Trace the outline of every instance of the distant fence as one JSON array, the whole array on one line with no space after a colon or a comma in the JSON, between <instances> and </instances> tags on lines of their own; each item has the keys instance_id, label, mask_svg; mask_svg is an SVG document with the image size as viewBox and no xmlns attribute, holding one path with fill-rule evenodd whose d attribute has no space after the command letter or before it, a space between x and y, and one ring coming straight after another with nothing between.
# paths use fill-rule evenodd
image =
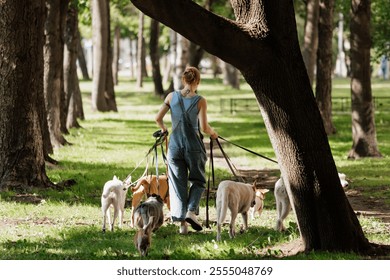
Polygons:
<instances>
[{"instance_id":1,"label":"distant fence","mask_svg":"<svg viewBox=\"0 0 390 280\"><path fill-rule=\"evenodd\" d=\"M256 99L252 98L224 98L220 100L220 108L221 112L229 112L232 114L242 112L258 112L259 110ZM332 97L332 110L335 112L350 112L351 108L351 97ZM374 106L375 110L383 110L385 111L390 110L390 96L388 97L373 97Z\"/></svg>"}]
</instances>

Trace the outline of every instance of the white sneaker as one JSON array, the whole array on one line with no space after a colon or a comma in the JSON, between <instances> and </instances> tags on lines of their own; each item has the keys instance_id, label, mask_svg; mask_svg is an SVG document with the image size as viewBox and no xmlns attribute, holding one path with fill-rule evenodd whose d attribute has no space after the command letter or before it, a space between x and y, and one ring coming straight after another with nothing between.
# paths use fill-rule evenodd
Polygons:
<instances>
[{"instance_id":1,"label":"white sneaker","mask_svg":"<svg viewBox=\"0 0 390 280\"><path fill-rule=\"evenodd\" d=\"M198 231L202 230L202 226L201 225L198 221L194 212L190 211L189 210L186 214L186 216L185 221L189 223L194 230Z\"/></svg>"}]
</instances>

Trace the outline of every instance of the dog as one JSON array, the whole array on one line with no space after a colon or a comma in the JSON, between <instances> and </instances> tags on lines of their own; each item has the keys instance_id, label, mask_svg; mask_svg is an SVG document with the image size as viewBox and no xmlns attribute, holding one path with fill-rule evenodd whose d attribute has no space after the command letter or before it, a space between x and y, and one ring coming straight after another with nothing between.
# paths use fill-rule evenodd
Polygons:
<instances>
[{"instance_id":1,"label":"dog","mask_svg":"<svg viewBox=\"0 0 390 280\"><path fill-rule=\"evenodd\" d=\"M218 187L216 198L217 220L217 241L221 241L221 226L224 221L226 217L227 212L227 208L229 208L231 213L231 217L229 233L230 238L235 238L235 220L238 213L241 213L243 220L243 227L242 231L246 230L248 226L248 210L255 205L256 188L254 183L253 185L232 181L226 180L221 182Z\"/></svg>"},{"instance_id":2,"label":"dog","mask_svg":"<svg viewBox=\"0 0 390 280\"><path fill-rule=\"evenodd\" d=\"M277 214L277 220L275 228L278 231L285 231L285 227L283 223L284 220L288 215L292 209L292 207L286 189L284 182L282 178L279 178L275 185L274 193L275 197ZM341 185L343 188L348 186L348 182L346 179L346 175L342 173L338 173L340 180Z\"/></svg>"},{"instance_id":3,"label":"dog","mask_svg":"<svg viewBox=\"0 0 390 280\"><path fill-rule=\"evenodd\" d=\"M255 205L252 207L250 209L251 220L252 220L256 217L255 216L256 211L259 215L260 216L262 212L264 205L265 194L270 191L267 189L258 189L255 194Z\"/></svg>"},{"instance_id":4,"label":"dog","mask_svg":"<svg viewBox=\"0 0 390 280\"><path fill-rule=\"evenodd\" d=\"M127 192L129 187L131 183L131 176L124 182L120 181L115 175L112 180L107 181L104 186L101 198L101 207L103 215L103 222L102 231L105 232L106 230L106 218L110 226L110 230L113 231L114 229L114 224L117 217L119 216L119 227L122 227L124 213L124 209ZM114 214L112 222L111 221L110 206L113 206L114 210Z\"/></svg>"},{"instance_id":5,"label":"dog","mask_svg":"<svg viewBox=\"0 0 390 280\"><path fill-rule=\"evenodd\" d=\"M159 228L160 228L163 223L164 219L163 210L163 201L159 195L153 194L144 202L143 202L135 209L134 214L135 224L139 229L136 233L134 237L134 243L136 248L141 256L147 256L149 249L151 245L151 234Z\"/></svg>"},{"instance_id":6,"label":"dog","mask_svg":"<svg viewBox=\"0 0 390 280\"><path fill-rule=\"evenodd\" d=\"M158 194L162 198L164 202L167 206L170 211L169 191L168 184L168 179L166 175L160 175L158 179L158 186L157 183L157 175L151 175L149 176L144 176L140 178L135 186L131 188L133 194L132 203L132 208L131 227L134 227L134 209L138 206L144 195Z\"/></svg>"}]
</instances>

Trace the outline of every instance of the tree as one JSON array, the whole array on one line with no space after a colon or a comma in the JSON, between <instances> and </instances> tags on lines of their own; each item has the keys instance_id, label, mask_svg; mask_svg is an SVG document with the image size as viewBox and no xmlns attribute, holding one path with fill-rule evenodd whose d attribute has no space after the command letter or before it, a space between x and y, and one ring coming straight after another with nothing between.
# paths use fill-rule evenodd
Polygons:
<instances>
[{"instance_id":1,"label":"tree","mask_svg":"<svg viewBox=\"0 0 390 280\"><path fill-rule=\"evenodd\" d=\"M372 157L380 157L381 155L378 149L377 144L374 114L374 109L372 97L371 80L370 53L371 48L370 27L370 20L371 16L370 5L370 0L352 0L350 28L351 36L351 71L352 127L352 136L353 144L348 156L349 158Z\"/></svg>"},{"instance_id":2,"label":"tree","mask_svg":"<svg viewBox=\"0 0 390 280\"><path fill-rule=\"evenodd\" d=\"M302 53L305 64L311 84L313 84L315 78L316 58L317 51L318 45L318 33L319 11L319 0L306 0L306 19L305 26L304 39Z\"/></svg>"},{"instance_id":3,"label":"tree","mask_svg":"<svg viewBox=\"0 0 390 280\"><path fill-rule=\"evenodd\" d=\"M1 60L0 77L0 185L0 191L11 189L29 189L34 186L39 187L53 186L46 174L45 169L44 149L42 137L43 133L42 126L42 107L44 103L42 78L43 74L43 33L45 13L45 0L16 1L12 0L2 1L0 8L0 56Z\"/></svg>"},{"instance_id":4,"label":"tree","mask_svg":"<svg viewBox=\"0 0 390 280\"><path fill-rule=\"evenodd\" d=\"M318 43L321 47L317 51L316 89L315 90L316 95L316 99L324 124L325 130L328 135L335 134L336 130L332 120L332 75L333 69L332 56L333 22L334 0L320 0L319 10L318 33Z\"/></svg>"},{"instance_id":5,"label":"tree","mask_svg":"<svg viewBox=\"0 0 390 280\"><path fill-rule=\"evenodd\" d=\"M79 50L80 40L78 29L78 12L77 5L72 1L67 12L65 33L64 34L65 47L64 56L64 90L66 94L67 106L67 117L66 128L79 128L80 126L76 119L79 117L83 117L83 111L80 87L79 86L79 80L77 74L77 63L76 65Z\"/></svg>"},{"instance_id":6,"label":"tree","mask_svg":"<svg viewBox=\"0 0 390 280\"><path fill-rule=\"evenodd\" d=\"M154 89L155 93L157 96L161 96L163 98L165 93L163 89L162 78L160 70L160 64L159 45L158 41L160 32L160 26L159 22L153 19L151 19L150 32L150 40L149 45L151 62L152 66L152 74L154 85Z\"/></svg>"},{"instance_id":7,"label":"tree","mask_svg":"<svg viewBox=\"0 0 390 280\"><path fill-rule=\"evenodd\" d=\"M62 133L67 131L62 129L61 116L64 112L62 110L65 105L65 97L63 79L63 37L62 39L63 24L62 19L65 15L64 7L66 7L68 1L61 2L54 0L46 0L47 17L45 24L44 65L44 85L45 103L47 111L48 124L51 142L54 147L60 147L68 143L67 142Z\"/></svg>"},{"instance_id":8,"label":"tree","mask_svg":"<svg viewBox=\"0 0 390 280\"><path fill-rule=\"evenodd\" d=\"M108 111L117 111L113 84L112 67L112 52L110 43L109 4L109 0L92 0L92 17L93 39L94 44L93 57L93 77L92 100L92 109L103 112Z\"/></svg>"},{"instance_id":9,"label":"tree","mask_svg":"<svg viewBox=\"0 0 390 280\"><path fill-rule=\"evenodd\" d=\"M145 42L144 37L144 25L145 17L143 13L139 11L139 25L138 30L137 51L137 66L136 83L138 88L142 88L143 86L143 81L144 73L143 69L145 68L145 60L144 51L145 47L144 46Z\"/></svg>"},{"instance_id":10,"label":"tree","mask_svg":"<svg viewBox=\"0 0 390 280\"><path fill-rule=\"evenodd\" d=\"M292 201L305 251L318 250L365 252L370 246L340 184L335 163L331 151L302 57L297 36L293 1L271 0L230 0L236 20L229 20L206 10L190 0L131 0L133 4L145 13L180 33L209 52L238 68L254 92L284 179L286 183L286 188Z\"/></svg>"}]
</instances>

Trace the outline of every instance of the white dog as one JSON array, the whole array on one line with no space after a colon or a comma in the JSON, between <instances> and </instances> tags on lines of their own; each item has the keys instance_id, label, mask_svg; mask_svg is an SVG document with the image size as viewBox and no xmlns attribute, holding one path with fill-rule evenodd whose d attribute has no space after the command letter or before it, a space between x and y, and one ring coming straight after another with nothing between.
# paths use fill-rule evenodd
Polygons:
<instances>
[{"instance_id":1,"label":"white dog","mask_svg":"<svg viewBox=\"0 0 390 280\"><path fill-rule=\"evenodd\" d=\"M292 208L282 177L275 184L274 194L275 194L276 205L277 215L276 230L280 231L284 231L286 229L283 223L284 220L288 215ZM346 180L346 175L342 173L338 173L340 180L341 185L342 187L346 187L348 186L348 182Z\"/></svg>"},{"instance_id":2,"label":"white dog","mask_svg":"<svg viewBox=\"0 0 390 280\"><path fill-rule=\"evenodd\" d=\"M113 231L116 218L119 216L119 227L121 227L123 222L124 209L127 192L129 187L131 183L131 176L124 182L120 181L115 175L112 180L107 181L104 186L103 191L101 198L101 207L103 215L103 222L102 231L105 232L106 230L106 217L110 226L110 230ZM113 219L111 224L110 206L114 206L114 214Z\"/></svg>"},{"instance_id":3,"label":"white dog","mask_svg":"<svg viewBox=\"0 0 390 280\"><path fill-rule=\"evenodd\" d=\"M256 212L258 212L259 216L261 215L264 205L265 194L270 191L267 189L260 189L256 191L255 201L255 205L252 207L250 209L251 220L253 220L255 217Z\"/></svg>"},{"instance_id":4,"label":"white dog","mask_svg":"<svg viewBox=\"0 0 390 280\"><path fill-rule=\"evenodd\" d=\"M243 220L243 230L246 230L248 226L248 212L249 208L255 205L255 193L256 191L255 184L252 185L239 182L231 181L228 180L220 182L218 187L216 199L217 217L217 241L221 241L221 226L224 221L226 217L227 212L227 208L229 208L231 213L231 217L229 233L230 238L235 238L235 220L238 213L241 213Z\"/></svg>"}]
</instances>

